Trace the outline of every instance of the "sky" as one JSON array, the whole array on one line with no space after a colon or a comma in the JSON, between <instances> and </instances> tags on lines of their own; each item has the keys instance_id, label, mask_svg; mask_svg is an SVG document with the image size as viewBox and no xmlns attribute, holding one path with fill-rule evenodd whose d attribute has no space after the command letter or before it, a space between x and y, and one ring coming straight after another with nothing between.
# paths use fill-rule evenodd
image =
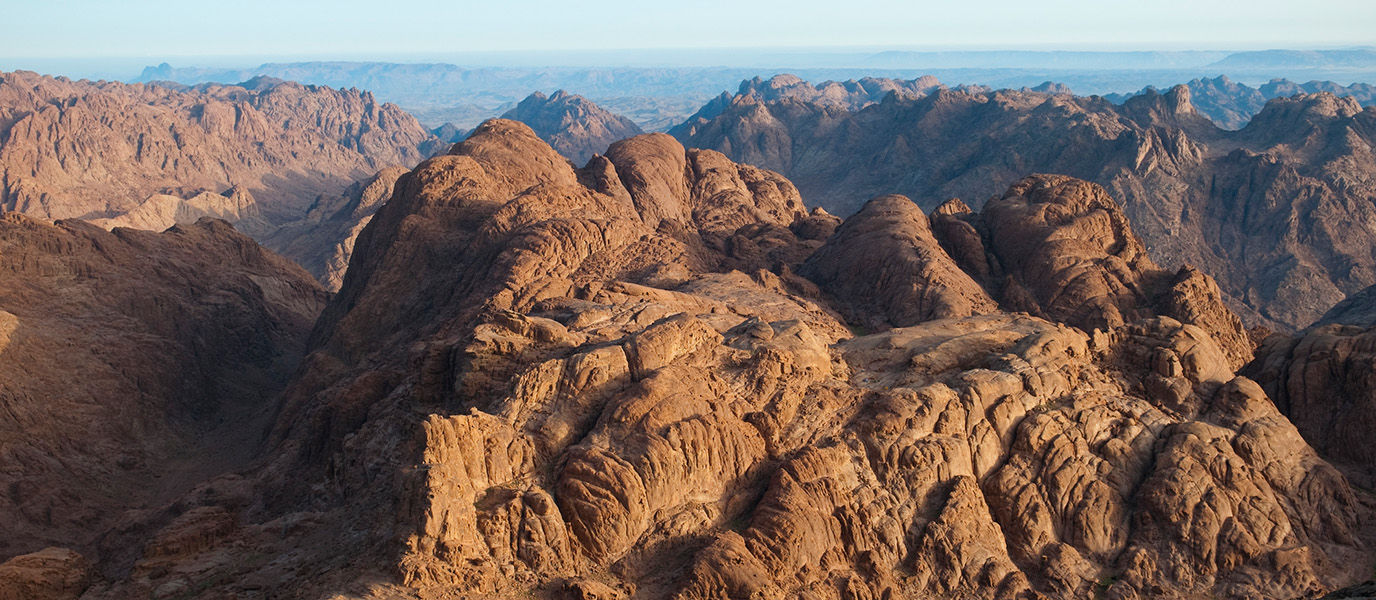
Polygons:
<instances>
[{"instance_id":1,"label":"sky","mask_svg":"<svg viewBox=\"0 0 1376 600\"><path fill-rule=\"evenodd\" d=\"M455 54L685 48L992 49L1139 50L1325 48L1376 45L1376 3L1371 0L1131 0L980 0L976 2L863 0L696 0L667 3L653 0L514 0L475 2L460 0L396 2L371 1L205 0L0 0L0 13L8 24L0 41L0 70L57 61L155 64L164 60L207 65L226 61L241 65L254 60L443 58Z\"/></svg>"}]
</instances>

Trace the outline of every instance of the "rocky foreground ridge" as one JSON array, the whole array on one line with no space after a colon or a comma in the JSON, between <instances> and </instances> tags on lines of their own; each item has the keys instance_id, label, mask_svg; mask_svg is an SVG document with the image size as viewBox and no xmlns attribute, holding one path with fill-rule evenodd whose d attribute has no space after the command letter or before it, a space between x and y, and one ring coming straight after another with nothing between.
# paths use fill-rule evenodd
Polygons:
<instances>
[{"instance_id":1,"label":"rocky foreground ridge","mask_svg":"<svg viewBox=\"0 0 1376 600\"><path fill-rule=\"evenodd\" d=\"M1376 283L1376 254L1370 233L1376 225L1376 187L1373 183L1376 108L1362 108L1356 100L1320 93L1272 99L1239 131L1222 130L1195 108L1189 86L1178 86L1163 95L1149 89L1118 106L1102 98L1023 90L936 89L922 97L894 95L856 111L834 102L805 100L800 93L770 99L750 90L716 102L671 132L687 146L723 151L731 159L780 172L796 184L807 202L839 215L853 214L875 195L903 193L928 211L955 197L976 209L1030 172L1061 173L1101 184L1118 201L1153 259L1162 264L1192 264L1216 278L1229 305L1249 324L1288 332L1305 327L1346 296Z\"/></svg>"},{"instance_id":2,"label":"rocky foreground ridge","mask_svg":"<svg viewBox=\"0 0 1376 600\"><path fill-rule=\"evenodd\" d=\"M84 589L88 598L188 594L210 597L635 598L1060 598L1312 598L1370 576L1373 497L1348 481L1362 457L1337 452L1293 410L1369 402L1342 392L1274 402L1275 380L1236 376L1256 347L1207 274L1188 266L1157 267L1115 200L1099 185L1041 174L1021 180L977 211L953 201L928 214L903 196L877 197L846 221L803 206L795 186L780 176L653 133L621 141L577 170L522 124L495 119L450 151L403 175L358 239L342 286L313 328L308 354L281 399L257 469L215 479L169 508L170 524L147 530L143 552L130 567L108 567ZM0 583L41 571L62 582L72 554L53 548L0 564Z\"/></svg>"}]
</instances>

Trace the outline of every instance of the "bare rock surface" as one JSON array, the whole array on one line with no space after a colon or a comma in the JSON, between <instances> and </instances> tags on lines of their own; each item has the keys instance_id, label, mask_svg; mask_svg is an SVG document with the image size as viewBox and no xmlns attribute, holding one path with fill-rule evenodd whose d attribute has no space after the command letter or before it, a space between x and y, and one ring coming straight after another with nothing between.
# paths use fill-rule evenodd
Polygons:
<instances>
[{"instance_id":1,"label":"bare rock surface","mask_svg":"<svg viewBox=\"0 0 1376 600\"><path fill-rule=\"evenodd\" d=\"M997 305L980 286L958 267L933 236L926 216L915 203L903 196L883 196L870 201L860 212L845 221L827 243L809 258L801 273L843 300L848 309L848 319L872 329L908 326L935 319L971 316L996 311Z\"/></svg>"},{"instance_id":2,"label":"bare rock surface","mask_svg":"<svg viewBox=\"0 0 1376 600\"><path fill-rule=\"evenodd\" d=\"M1092 184L1051 176L1030 177L980 214L953 204L929 219L903 198L883 198L839 228L823 213L809 213L785 179L652 134L622 141L578 171L522 124L493 119L452 150L399 178L395 193L359 236L344 283L313 330L309 354L284 395L265 462L248 476L258 494L244 504L214 503L183 511L149 539L129 578L104 584L91 597L121 597L193 589L252 597L266 579L303 597L546 598L1105 598L1315 597L1368 576L1373 500L1312 449L1257 382L1234 374L1236 321L1203 273L1155 268L1109 195ZM896 273L939 277L946 289L914 297L917 304L983 297L980 311L929 312L864 336L845 318L866 298L837 281L813 281L799 275L846 255L844 239L865 245ZM1002 311L1010 277L1040 313ZM966 271L981 255L987 271ZM966 240L952 252L940 240Z\"/></svg>"},{"instance_id":3,"label":"bare rock surface","mask_svg":"<svg viewBox=\"0 0 1376 600\"><path fill-rule=\"evenodd\" d=\"M368 92L337 90L261 78L239 86L211 84L178 90L151 84L77 81L18 72L0 74L0 177L4 183L3 208L51 219L112 217L130 211L157 193L188 198L206 190L216 194L237 185L256 198L263 214L275 222L303 215L319 193L334 193L390 164L416 164L438 145L414 119L393 105L377 103Z\"/></svg>"},{"instance_id":4,"label":"bare rock surface","mask_svg":"<svg viewBox=\"0 0 1376 600\"><path fill-rule=\"evenodd\" d=\"M1376 417L1376 329L1339 324L1321 324L1291 336L1273 335L1258 349L1256 360L1247 367L1247 373L1263 385L1280 410L1289 417L1314 447L1335 463L1349 467L1364 484L1376 483L1376 451L1368 440Z\"/></svg>"},{"instance_id":5,"label":"bare rock surface","mask_svg":"<svg viewBox=\"0 0 1376 600\"><path fill-rule=\"evenodd\" d=\"M264 241L264 245L275 248L284 256L293 260L315 276L328 291L338 291L348 267L357 238L377 211L392 195L396 182L408 169L393 166L383 169L370 178L356 182L337 197L321 197L302 219L285 224L268 235Z\"/></svg>"},{"instance_id":6,"label":"bare rock surface","mask_svg":"<svg viewBox=\"0 0 1376 600\"><path fill-rule=\"evenodd\" d=\"M94 578L90 563L81 555L69 549L51 547L32 553L14 557L0 564L0 600L76 600L89 588Z\"/></svg>"}]
</instances>

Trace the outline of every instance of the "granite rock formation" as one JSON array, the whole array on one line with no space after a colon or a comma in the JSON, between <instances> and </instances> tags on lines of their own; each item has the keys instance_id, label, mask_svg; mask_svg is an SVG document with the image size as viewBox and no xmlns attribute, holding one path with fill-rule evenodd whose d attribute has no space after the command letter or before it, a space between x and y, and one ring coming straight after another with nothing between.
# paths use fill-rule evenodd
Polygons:
<instances>
[{"instance_id":1,"label":"granite rock formation","mask_svg":"<svg viewBox=\"0 0 1376 600\"><path fill-rule=\"evenodd\" d=\"M1267 338L1257 351L1256 358L1244 371L1262 385L1278 407L1324 457L1345 468L1351 477L1368 487L1376 485L1376 452L1367 437L1376 423L1376 331L1376 288L1369 288L1337 305L1312 326L1292 335L1273 335Z\"/></svg>"},{"instance_id":2,"label":"granite rock formation","mask_svg":"<svg viewBox=\"0 0 1376 600\"><path fill-rule=\"evenodd\" d=\"M19 72L0 74L0 211L24 213L47 219L85 218L107 227L132 227L159 232L175 224L191 224L206 216L230 221L240 230L281 250L291 246L295 255L329 253L340 239L332 234L312 233L303 224L322 219L309 213L324 199L350 193L345 189L391 165L414 165L445 146L395 105L378 103L370 93L310 86L261 77L236 85L126 84L69 80ZM339 274L313 270L322 281L336 280ZM306 236L300 241L278 230L292 222L291 232ZM302 245L319 238L327 245L303 250Z\"/></svg>"},{"instance_id":3,"label":"granite rock formation","mask_svg":"<svg viewBox=\"0 0 1376 600\"><path fill-rule=\"evenodd\" d=\"M945 86L933 76L926 76L911 80L869 77L841 82L829 81L814 85L794 75L780 74L767 79L758 77L742 82L737 95L751 97L760 102L774 102L786 99L802 102L835 105L854 110L879 102L890 94L906 97L919 97Z\"/></svg>"},{"instance_id":4,"label":"granite rock formation","mask_svg":"<svg viewBox=\"0 0 1376 600\"><path fill-rule=\"evenodd\" d=\"M396 181L408 170L400 167L390 167L380 171L372 177L355 183L338 196L327 198L323 196L310 208L304 218L283 225L266 236L263 243L296 262L315 276L326 289L332 292L337 291L342 283L357 237L383 203L391 197Z\"/></svg>"},{"instance_id":5,"label":"granite rock formation","mask_svg":"<svg viewBox=\"0 0 1376 600\"><path fill-rule=\"evenodd\" d=\"M1194 269L1158 269L1109 193L1090 183L1053 175L1027 178L977 212L954 203L926 216L904 197L878 197L847 223L805 208L796 189L784 178L654 134L625 139L577 170L521 123L493 119L452 150L399 177L393 194L359 236L342 286L313 330L308 356L284 394L263 465L248 474L258 495L247 505L210 501L181 509L147 544L127 578L96 583L90 597L126 597L196 589L238 597L264 596L263 581L307 597L792 598L1313 597L1368 576L1372 499L1316 454L1256 382L1233 374L1252 347L1209 277ZM912 297L913 307L884 306L835 264L893 274L879 291ZM903 278L930 277L927 288L912 288ZM874 324L845 318L882 311Z\"/></svg>"},{"instance_id":6,"label":"granite rock formation","mask_svg":"<svg viewBox=\"0 0 1376 600\"><path fill-rule=\"evenodd\" d=\"M390 164L412 165L427 157L438 142L411 117L392 105L377 103L368 92L337 90L261 78L238 85L209 84L193 88L80 81L16 72L0 75L0 174L5 192L0 202L4 209L52 219L112 217L131 210L156 193L188 198L207 190L216 193L238 186L256 198L261 212L273 222L301 216L319 193L334 193Z\"/></svg>"},{"instance_id":7,"label":"granite rock formation","mask_svg":"<svg viewBox=\"0 0 1376 600\"><path fill-rule=\"evenodd\" d=\"M1191 266L1158 267L1109 190L1056 174L1025 177L977 210L953 200L926 214L907 197L880 195L846 221L807 207L786 178L653 133L621 140L578 170L523 123L487 121L450 151L397 176L385 203L376 189L322 203L321 215L377 209L355 240L340 287L310 331L305 355L281 395L264 405L272 424L264 436L232 446L264 449L251 468L213 478L178 496L172 486L135 516L89 529L111 531L90 549L79 539L39 539L44 529L20 530L0 563L0 591L39 581L84 588L86 598L170 597L651 598L1104 598L1315 597L1369 577L1376 501L1302 437L1309 427L1268 394L1275 382L1234 374L1252 358L1253 343L1212 278ZM111 264L197 286L208 277L230 291L194 295L243 319L293 306L307 320L323 294L303 273L216 278L225 265L183 270L120 254L128 244L157 256L179 256L183 238L233 245L193 254L284 265L218 221L158 234L64 222L55 228L12 214L18 232L37 231L47 252L88 248ZM199 361L250 374L279 358L306 327L297 321L231 328L251 342L255 331L283 334L250 346L254 366ZM21 355L36 316L0 303L0 361ZM158 323L239 324L218 314L182 321L177 302L143 290L129 316L159 315ZM68 282L97 271L94 266L63 270L44 253L1 251L10 264ZM145 368L186 370L176 363L242 347L215 338ZM217 381L127 369L115 373L149 386ZM43 291L33 296L83 304L98 294ZM43 507L21 493L18 506Z\"/></svg>"},{"instance_id":8,"label":"granite rock formation","mask_svg":"<svg viewBox=\"0 0 1376 600\"><path fill-rule=\"evenodd\" d=\"M1350 97L1364 107L1376 104L1376 86L1360 83L1344 86L1328 81L1310 81L1302 84L1283 79L1275 79L1256 88L1230 80L1227 76L1221 75L1215 78L1196 78L1184 85L1190 90L1193 106L1223 129L1236 130L1245 127L1250 120L1263 109L1267 101L1277 98L1287 98L1303 94L1329 93L1338 97ZM1132 96L1149 93L1160 93L1156 88L1148 87L1134 94L1109 94L1104 97L1119 104Z\"/></svg>"}]
</instances>

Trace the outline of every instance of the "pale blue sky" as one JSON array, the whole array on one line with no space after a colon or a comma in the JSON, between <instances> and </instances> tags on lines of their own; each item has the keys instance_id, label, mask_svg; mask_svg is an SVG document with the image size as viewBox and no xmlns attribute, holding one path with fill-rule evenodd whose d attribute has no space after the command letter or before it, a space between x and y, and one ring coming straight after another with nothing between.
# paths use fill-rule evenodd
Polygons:
<instances>
[{"instance_id":1,"label":"pale blue sky","mask_svg":"<svg viewBox=\"0 0 1376 600\"><path fill-rule=\"evenodd\" d=\"M721 47L880 47L991 49L1236 49L1337 47L1376 44L1376 0L1262 0L1221 2L1210 0L990 0L933 2L878 0L681 0L669 3L646 0L511 0L499 2L441 1L396 2L347 0L294 2L281 0L197 1L0 0L0 12L6 24L0 43L0 58L117 57L156 60L175 57L258 56L267 58L324 57L355 58L493 51L530 50Z\"/></svg>"}]
</instances>

